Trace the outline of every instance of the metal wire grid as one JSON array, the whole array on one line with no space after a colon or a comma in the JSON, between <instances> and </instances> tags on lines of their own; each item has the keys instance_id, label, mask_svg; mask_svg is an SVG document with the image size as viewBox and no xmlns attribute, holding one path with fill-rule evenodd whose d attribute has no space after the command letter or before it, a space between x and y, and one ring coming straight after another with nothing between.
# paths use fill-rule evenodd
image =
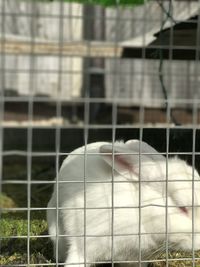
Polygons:
<instances>
[{"instance_id":1,"label":"metal wire grid","mask_svg":"<svg viewBox=\"0 0 200 267\"><path fill-rule=\"evenodd\" d=\"M2 153L3 149L3 129L2 124L4 116L4 102L1 102L0 105L0 194L2 191L2 185L3 167L3 157ZM4 0L3 3L1 15L1 35L3 41L4 34L4 20L3 16L4 4ZM1 54L1 65L2 71L4 68L4 53L3 42L1 44L0 56ZM1 73L0 71L0 76L1 83L0 85L2 89L4 86L4 81L3 72ZM3 91L4 90L0 90L0 97L2 100L4 96ZM1 219L1 213L2 213L0 208L0 221ZM1 241L0 243L0 252L1 250Z\"/></svg>"},{"instance_id":2,"label":"metal wire grid","mask_svg":"<svg viewBox=\"0 0 200 267\"><path fill-rule=\"evenodd\" d=\"M192 206L193 204L192 211L192 250L192 266L194 267L195 265L195 260L194 241L195 232L194 227L194 176L195 160L195 156L196 138L196 134L197 116L197 107L196 103L194 103L193 108L193 138L192 153L193 151L192 159L192 163L193 171L192 176L193 174L192 192L193 193L192 198ZM196 68L197 74L199 71L199 51L200 53L199 49L196 49L196 59L195 57L196 64ZM198 16L198 32L196 42L197 47L199 47L200 45L200 37L199 33L200 21L200 16ZM196 76L196 85L198 89L198 80ZM200 4L200 1L197 2Z\"/></svg>"},{"instance_id":3,"label":"metal wire grid","mask_svg":"<svg viewBox=\"0 0 200 267\"><path fill-rule=\"evenodd\" d=\"M18 264L15 266L33 266L30 262L30 240L32 237L45 238L50 236L46 235L30 236L30 227L31 211L46 210L49 208L35 208L31 207L31 185L43 183L56 184L57 198L57 204L55 208L57 212L57 226L58 224L58 211L62 209L58 204L59 188L58 186L61 181L58 180L59 170L59 159L61 155L69 155L60 151L61 136L61 126L55 126L56 130L56 151L51 153L47 152L32 152L32 142L33 128L32 124L33 118L33 105L36 100L40 101L40 98L35 98L33 95L35 85L34 78L38 71L35 67L35 61L34 57L30 57L30 70L27 70L30 76L29 85L30 95L24 98L20 96L20 101L28 101L28 120L27 151L4 151L1 141L0 146L0 153L1 157L0 166L0 171L1 177L3 176L2 167L2 157L12 155L22 155L27 157L27 181L13 180L9 181L3 180L0 185L7 183L15 184L22 183L27 184L27 208L10 208L4 210L15 211L27 211L27 217L28 223L27 236L12 236L9 238L27 238L27 264ZM84 225L86 225L87 208L86 205L86 189L88 181L86 175L86 165L88 158L87 147L90 129L108 128L108 125L96 125L89 123L89 112L90 114L89 103L95 103L102 102L102 98L92 99L89 98L87 87L89 85L90 75L86 72L87 77L86 88L84 97L73 101L82 101L84 104L84 125L80 126L73 126L73 128L80 127L84 129L84 142L85 146L84 161L84 190ZM56 163L56 181L50 181L42 180L33 182L31 173L32 167L32 158L35 156L54 156ZM59 94L63 71L62 67L63 27L63 1L60 1L59 22L60 27L59 38L59 68L58 66L59 78L58 97L56 100L56 116L61 118L62 100ZM193 175L193 193L194 191L194 170L195 156L200 154L195 151L196 135L196 131L199 126L197 124L197 112L199 103L199 99L187 100L175 100L175 102L182 102L186 103L191 102L193 105L193 125L188 127L184 125L172 127L182 129L192 128L193 132L193 140L192 151L184 154L192 155ZM117 125L117 104L130 100L119 99L116 91L113 91L112 108L112 125L109 126L112 131L112 145L116 139L116 129L121 128L136 128L137 126ZM166 171L168 174L168 158L170 154L178 154L169 152L169 146L171 114L171 104L173 99L164 101L161 98L160 102L165 102L167 106L166 143ZM19 97L15 98L4 97L4 93L1 89L0 132L0 137L3 141L4 102L9 101L19 101ZM160 260L151 259L151 262L158 262L165 261L167 267L172 259L168 259L168 209L170 206L166 200L166 229L166 259ZM5 57L4 46L2 41L1 46L1 86L4 88ZM141 102L140 106L139 131L139 139L141 142L143 138L144 118L144 108ZM139 223L139 253L137 262L141 265L143 261L141 253L141 223ZM58 228L56 238L57 239L55 263L42 264L44 266L62 265L58 261ZM198 87L199 59L199 50L196 49L196 84ZM112 224L112 232L111 237L112 243L111 262L113 267L115 262L114 258L113 223ZM32 27L31 40L32 53L34 53L35 38L34 27ZM2 40L5 34L4 25L4 16L10 14L5 14L3 8L1 15L3 22L1 32ZM142 207L141 203L141 192L142 188L140 179L139 186L139 212L140 216ZM112 193L114 189L114 152L113 155L112 182ZM173 43L171 38L170 49L170 61L173 60ZM34 2L31 3L30 10L30 17L33 22L33 16ZM86 264L86 255L87 251L86 242L84 240L84 264ZM194 246L191 260L194 267L195 265ZM120 23L120 13L118 10L117 14L116 23ZM168 193L168 175L166 176L166 196ZM84 227L84 234L82 237L86 240L86 227ZM193 216L193 227L192 232L194 240L194 213ZM112 208L112 223L114 220L114 209ZM90 46L88 42L88 58L90 55ZM114 194L112 194L112 206L114 206ZM116 36L116 48L118 45L118 36ZM143 60L145 57L145 49L143 49ZM194 211L194 193L192 207ZM198 34L197 47L199 46L199 36ZM144 79L141 83L141 88L143 88ZM170 34L172 39L173 34L171 29ZM184 259L175 259L178 260L188 260L189 258ZM120 59L117 58L118 64L120 64ZM41 264L34 264L34 266L40 266ZM141 159L141 147L139 153ZM106 263L106 261L98 262L99 263ZM112 87L115 88L115 81ZM50 101L47 97L46 102ZM72 126L66 126L67 129ZM2 0L4 4L6 0ZM41 98L43 102L45 98ZM145 18L145 11L144 12L144 20ZM172 4L170 0L169 5ZM66 183L71 181L64 181ZM141 89L141 94L143 93Z\"/></svg>"},{"instance_id":4,"label":"metal wire grid","mask_svg":"<svg viewBox=\"0 0 200 267\"><path fill-rule=\"evenodd\" d=\"M56 72L56 68L51 70L42 70L39 65L38 67L31 71L39 73L35 76L37 77L41 75L39 74L45 73L49 73L47 72L54 74L52 73ZM26 16L26 12L19 12L18 14L6 12L4 15L5 19L7 16L8 18L12 16L10 15L15 15L17 20L20 16ZM12 68L5 66L6 70L6 73L10 73L8 72L14 73L15 71L17 72L18 70L12 70ZM132 18L125 18L121 16L120 20L132 20L134 25L134 17ZM113 20L117 19L113 16L108 17L110 18L105 18L108 20ZM37 13L36 12L32 14L32 17L36 18L37 17ZM26 71L25 65L23 68L25 73L27 72L25 71L29 72L29 68L28 67ZM61 70L65 73L69 73L71 71L69 70ZM58 14L55 14L54 13L54 17L57 18L58 18ZM92 14L88 14L88 18L91 16L92 19ZM124 72L124 71L122 68L120 71L121 73ZM45 14L41 14L41 17L45 16ZM175 73L172 75L183 75L181 74L175 74ZM137 19L142 21L142 18L139 18ZM8 54L5 58L9 58ZM19 71L21 74L21 69L20 67ZM71 15L71 17L75 18L74 17L74 15ZM85 100L81 98L80 100L84 101ZM68 15L65 14L64 16L67 17ZM33 53L37 53L37 50L36 52L32 51ZM76 71L73 70L74 75ZM137 71L134 71L135 75ZM189 22L193 23L192 20ZM147 25L148 23L148 18L147 20ZM55 19L55 24L57 23ZM70 18L70 14L69 13L69 18ZM126 70L125 70L126 73L128 71ZM186 49L188 48L186 45ZM8 99L6 98L6 100L10 100ZM14 101L14 98L13 100L10 101ZM107 74L110 75L110 73ZM129 75L128 72L127 75ZM37 101L37 99L34 100ZM109 100L112 101L112 99ZM100 18L95 18L98 19ZM108 71L107 69L106 72ZM45 97L44 100L45 102ZM57 17L55 16L57 15ZM37 45L36 43L35 45ZM12 63L11 65L13 65ZM49 101L48 99L47 101ZM76 99L75 101L77 101ZM107 99L106 101L108 101ZM153 18L152 19L153 21ZM161 48L161 45L160 46ZM84 70L83 71L84 73Z\"/></svg>"}]
</instances>

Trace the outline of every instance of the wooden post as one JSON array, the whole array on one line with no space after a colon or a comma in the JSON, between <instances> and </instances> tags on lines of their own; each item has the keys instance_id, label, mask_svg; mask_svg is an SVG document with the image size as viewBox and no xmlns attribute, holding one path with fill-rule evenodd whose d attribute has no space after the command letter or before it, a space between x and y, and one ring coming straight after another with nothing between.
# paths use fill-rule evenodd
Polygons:
<instances>
[{"instance_id":1,"label":"wooden post","mask_svg":"<svg viewBox=\"0 0 200 267\"><path fill-rule=\"evenodd\" d=\"M84 71L86 71L86 74L84 78L83 91L83 96L87 96L93 98L102 98L105 96L104 75L104 59L99 57L93 58L89 57L90 49L88 49L88 58L85 58L84 63ZM84 10L84 31L83 35L85 40L92 41L105 41L105 10L103 7L99 6L85 5ZM90 122L96 121L99 112L101 107L101 103L91 103L90 106Z\"/></svg>"}]
</instances>

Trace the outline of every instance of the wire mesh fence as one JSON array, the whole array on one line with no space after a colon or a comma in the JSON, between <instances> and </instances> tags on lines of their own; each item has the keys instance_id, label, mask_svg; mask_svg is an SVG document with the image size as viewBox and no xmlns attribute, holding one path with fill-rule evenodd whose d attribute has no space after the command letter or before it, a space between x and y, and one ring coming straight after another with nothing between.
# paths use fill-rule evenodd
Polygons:
<instances>
[{"instance_id":1,"label":"wire mesh fence","mask_svg":"<svg viewBox=\"0 0 200 267\"><path fill-rule=\"evenodd\" d=\"M0 186L0 266L83 266L107 264L131 264L135 266L200 266L199 191L199 162L200 150L199 137L200 73L199 69L200 47L200 1L141 1L123 6L124 1L115 0L113 6L67 1L52 1L0 0Z\"/></svg>"}]
</instances>

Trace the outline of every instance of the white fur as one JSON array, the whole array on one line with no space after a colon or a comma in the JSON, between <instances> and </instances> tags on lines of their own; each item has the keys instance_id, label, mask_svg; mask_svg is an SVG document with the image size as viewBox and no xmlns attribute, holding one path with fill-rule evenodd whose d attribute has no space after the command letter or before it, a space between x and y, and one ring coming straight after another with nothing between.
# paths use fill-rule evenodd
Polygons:
<instances>
[{"instance_id":1,"label":"white fur","mask_svg":"<svg viewBox=\"0 0 200 267\"><path fill-rule=\"evenodd\" d=\"M111 257L115 261L139 261L139 247L141 247L141 254L142 260L148 259L148 255L166 243L166 212L168 220L168 237L169 247L174 246L178 249L188 250L192 249L192 208L188 208L188 215L180 210L180 206L200 205L200 181L192 182L193 177L192 168L183 161L177 158L169 159L166 169L166 159L148 144L130 139L127 143L116 142L113 147L111 143L99 142L93 143L75 150L64 160L60 170L58 180L67 182L55 185L53 194L48 205L48 209L47 216L49 231L56 249L56 228L58 231L57 235L67 235L58 238L58 252L60 261L65 262L66 266L74 263L80 266L85 262L111 261ZM194 231L200 232L200 211L199 207L194 207ZM194 234L194 249L200 249L200 234ZM194 180L199 180L199 175L194 170ZM58 212L58 223L56 206L61 208ZM168 186L168 196L166 200L166 190ZM57 195L58 188L58 203L56 203ZM142 153L152 153L151 155ZM194 184L194 193L192 189Z\"/></svg>"}]
</instances>

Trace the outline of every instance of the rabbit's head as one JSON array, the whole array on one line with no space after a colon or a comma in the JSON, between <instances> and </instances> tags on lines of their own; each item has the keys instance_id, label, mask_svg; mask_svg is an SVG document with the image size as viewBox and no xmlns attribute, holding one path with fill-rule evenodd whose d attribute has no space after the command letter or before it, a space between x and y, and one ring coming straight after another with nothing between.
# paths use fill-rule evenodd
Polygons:
<instances>
[{"instance_id":1,"label":"rabbit's head","mask_svg":"<svg viewBox=\"0 0 200 267\"><path fill-rule=\"evenodd\" d=\"M193 247L195 250L200 249L200 179L198 174L196 170L190 166L184 161L177 158L173 158L169 160L167 173L168 183L168 198L170 198L172 205L168 212L169 214L169 238L170 242L178 244L180 248L186 250L191 250Z\"/></svg>"},{"instance_id":2,"label":"rabbit's head","mask_svg":"<svg viewBox=\"0 0 200 267\"><path fill-rule=\"evenodd\" d=\"M200 249L200 179L196 170L190 166L184 161L176 157L167 159L157 151L146 143L138 140L131 140L125 143L119 142L112 144L101 145L100 149L101 155L106 162L112 167L116 175L124 177L128 180L141 181L141 206L147 204L146 212L140 213L145 216L141 221L146 229L148 228L148 232L152 231L154 234L157 230L160 234L155 236L156 242L168 242L168 246L185 250ZM159 207L157 210L154 206L155 202Z\"/></svg>"}]
</instances>

